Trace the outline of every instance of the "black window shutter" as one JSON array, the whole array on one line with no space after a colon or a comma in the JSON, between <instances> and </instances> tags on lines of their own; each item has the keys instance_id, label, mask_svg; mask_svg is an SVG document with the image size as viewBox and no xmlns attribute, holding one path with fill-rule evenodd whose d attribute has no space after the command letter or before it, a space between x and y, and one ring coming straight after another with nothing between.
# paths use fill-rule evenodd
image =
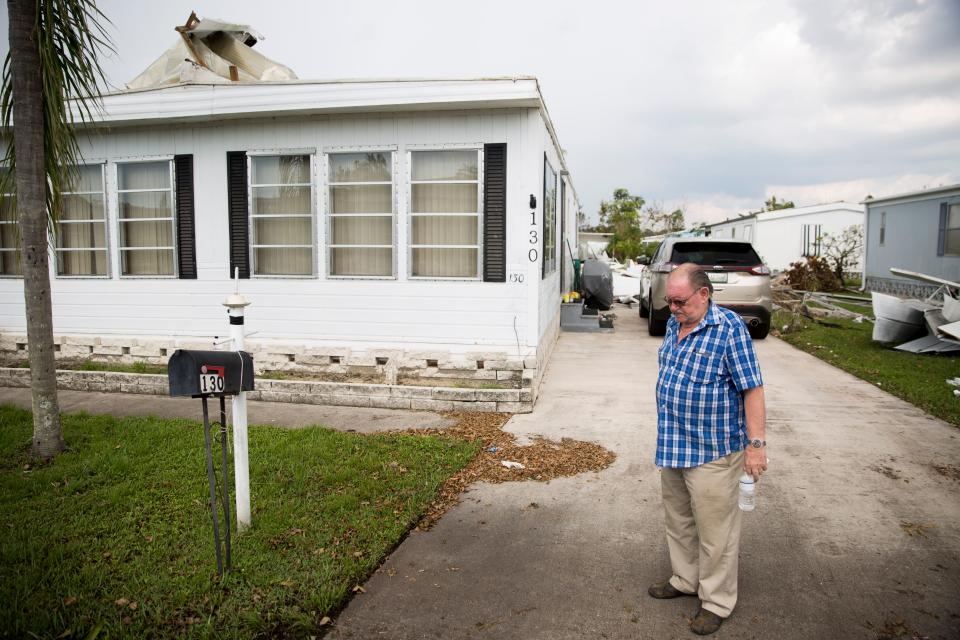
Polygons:
<instances>
[{"instance_id":1,"label":"black window shutter","mask_svg":"<svg viewBox=\"0 0 960 640\"><path fill-rule=\"evenodd\" d=\"M483 279L487 282L506 282L506 160L507 146L505 142L484 145L484 205L483 234L484 240Z\"/></svg>"},{"instance_id":2,"label":"black window shutter","mask_svg":"<svg viewBox=\"0 0 960 640\"><path fill-rule=\"evenodd\" d=\"M947 203L941 203L940 205L938 238L937 253L938 256L943 256L945 252L947 224L949 211L949 207Z\"/></svg>"},{"instance_id":3,"label":"black window shutter","mask_svg":"<svg viewBox=\"0 0 960 640\"><path fill-rule=\"evenodd\" d=\"M247 162L247 156L245 151L235 151L227 153L228 209L230 253L230 270L229 277L233 279L235 270L239 268L239 277L243 279L250 278L248 224Z\"/></svg>"},{"instance_id":4,"label":"black window shutter","mask_svg":"<svg viewBox=\"0 0 960 640\"><path fill-rule=\"evenodd\" d=\"M175 155L174 161L176 193L178 274L181 279L197 279L196 254L194 190L193 161L193 155Z\"/></svg>"}]
</instances>

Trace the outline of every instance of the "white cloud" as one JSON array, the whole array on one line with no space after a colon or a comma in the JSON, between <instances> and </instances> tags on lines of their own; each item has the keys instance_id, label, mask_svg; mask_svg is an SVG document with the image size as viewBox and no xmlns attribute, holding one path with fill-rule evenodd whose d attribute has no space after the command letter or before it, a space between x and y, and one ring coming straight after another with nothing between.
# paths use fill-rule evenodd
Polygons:
<instances>
[{"instance_id":1,"label":"white cloud","mask_svg":"<svg viewBox=\"0 0 960 640\"><path fill-rule=\"evenodd\" d=\"M923 174L907 174L882 178L874 177L827 183L796 185L771 185L766 188L766 197L775 195L780 199L792 200L798 206L840 201L859 202L865 199L868 194L874 197L884 197L892 195L953 184L960 182L960 173L945 173L937 175Z\"/></svg>"}]
</instances>

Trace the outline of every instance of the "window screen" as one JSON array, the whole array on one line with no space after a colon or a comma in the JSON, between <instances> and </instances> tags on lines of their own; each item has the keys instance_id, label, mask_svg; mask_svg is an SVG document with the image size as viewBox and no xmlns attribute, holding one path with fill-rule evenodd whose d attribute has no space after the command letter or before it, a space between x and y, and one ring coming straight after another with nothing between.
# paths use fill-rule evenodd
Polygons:
<instances>
[{"instance_id":1,"label":"window screen","mask_svg":"<svg viewBox=\"0 0 960 640\"><path fill-rule=\"evenodd\" d=\"M418 277L478 278L480 272L479 257L480 237L479 150L411 151L410 222L411 276Z\"/></svg>"},{"instance_id":2,"label":"window screen","mask_svg":"<svg viewBox=\"0 0 960 640\"><path fill-rule=\"evenodd\" d=\"M0 275L7 276L18 276L22 274L20 264L20 245L16 203L16 199L13 193L1 193L0 198ZM14 178L9 169L1 168L5 178L4 184L9 184L12 191L12 182Z\"/></svg>"},{"instance_id":3,"label":"window screen","mask_svg":"<svg viewBox=\"0 0 960 640\"><path fill-rule=\"evenodd\" d=\"M329 155L328 196L329 225L328 229L329 273L334 276L393 276L394 224L393 165L391 152L341 153Z\"/></svg>"},{"instance_id":4,"label":"window screen","mask_svg":"<svg viewBox=\"0 0 960 640\"><path fill-rule=\"evenodd\" d=\"M86 165L77 167L69 191L63 193L63 207L57 225L56 242L57 274L63 276L107 276L106 216L102 165ZM144 229L135 229L132 233L142 233Z\"/></svg>"},{"instance_id":5,"label":"window screen","mask_svg":"<svg viewBox=\"0 0 960 640\"><path fill-rule=\"evenodd\" d=\"M174 211L172 162L166 160L117 164L119 241L122 275L174 275Z\"/></svg>"},{"instance_id":6,"label":"window screen","mask_svg":"<svg viewBox=\"0 0 960 640\"><path fill-rule=\"evenodd\" d=\"M251 156L251 198L250 207L253 272L257 275L313 275L313 267L313 220L311 164L309 155Z\"/></svg>"}]
</instances>

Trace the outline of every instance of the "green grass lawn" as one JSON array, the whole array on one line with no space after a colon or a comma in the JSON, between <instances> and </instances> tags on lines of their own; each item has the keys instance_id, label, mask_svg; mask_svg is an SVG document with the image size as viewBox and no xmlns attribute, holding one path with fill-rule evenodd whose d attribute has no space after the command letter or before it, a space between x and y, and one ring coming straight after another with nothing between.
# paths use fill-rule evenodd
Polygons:
<instances>
[{"instance_id":1,"label":"green grass lawn","mask_svg":"<svg viewBox=\"0 0 960 640\"><path fill-rule=\"evenodd\" d=\"M879 386L883 389L954 425L960 425L960 398L954 397L953 388L944 382L960 375L960 358L942 355L906 353L872 341L871 337L873 325L868 322L856 323L851 320L830 318L826 321L839 326L832 327L808 321L802 330L779 336L791 344L863 379ZM789 323L789 316L778 311L774 317L774 327L780 328ZM857 310L872 316L870 310Z\"/></svg>"},{"instance_id":2,"label":"green grass lawn","mask_svg":"<svg viewBox=\"0 0 960 640\"><path fill-rule=\"evenodd\" d=\"M47 465L30 461L31 418L29 412L0 406L0 637L214 637L301 636L319 631L323 617L337 611L419 519L443 482L475 456L478 446L459 440L397 434L362 436L315 427L295 430L252 425L249 435L253 527L233 539L233 571L217 579L201 425L191 421L80 415L64 415L64 435L71 449Z\"/></svg>"}]
</instances>

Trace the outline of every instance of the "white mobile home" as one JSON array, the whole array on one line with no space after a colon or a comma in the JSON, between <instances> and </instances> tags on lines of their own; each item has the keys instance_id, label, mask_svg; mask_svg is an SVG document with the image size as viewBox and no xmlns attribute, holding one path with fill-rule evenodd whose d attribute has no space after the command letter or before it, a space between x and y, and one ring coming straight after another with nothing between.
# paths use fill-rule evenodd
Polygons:
<instances>
[{"instance_id":1,"label":"white mobile home","mask_svg":"<svg viewBox=\"0 0 960 640\"><path fill-rule=\"evenodd\" d=\"M789 269L790 264L809 256L822 256L823 245L822 238L827 234L838 235L850 226L863 224L864 210L862 205L843 202L831 203L761 212L708 226L711 236L746 240L751 242L768 267L775 271L783 271ZM856 263L855 270L860 270L860 263Z\"/></svg>"},{"instance_id":2,"label":"white mobile home","mask_svg":"<svg viewBox=\"0 0 960 640\"><path fill-rule=\"evenodd\" d=\"M924 297L935 292L938 286L896 276L889 271L891 267L924 274L955 282L960 282L960 184L946 186L867 200L865 247L864 285L867 290L916 297Z\"/></svg>"},{"instance_id":3,"label":"white mobile home","mask_svg":"<svg viewBox=\"0 0 960 640\"><path fill-rule=\"evenodd\" d=\"M418 384L431 378L472 380L523 390L528 403L557 337L562 290L572 283L572 266L562 246L577 246L575 218L579 205L561 148L535 77L464 80L188 83L108 94L100 120L83 134L81 182L69 196L51 250L54 328L60 356L163 362L175 347L206 348L229 331L222 301L234 289L233 272L241 274L240 290L253 304L247 309L248 347L260 368L312 371L336 379ZM18 277L15 219L5 215L0 230L0 352L9 357L25 348L22 282Z\"/></svg>"}]
</instances>

